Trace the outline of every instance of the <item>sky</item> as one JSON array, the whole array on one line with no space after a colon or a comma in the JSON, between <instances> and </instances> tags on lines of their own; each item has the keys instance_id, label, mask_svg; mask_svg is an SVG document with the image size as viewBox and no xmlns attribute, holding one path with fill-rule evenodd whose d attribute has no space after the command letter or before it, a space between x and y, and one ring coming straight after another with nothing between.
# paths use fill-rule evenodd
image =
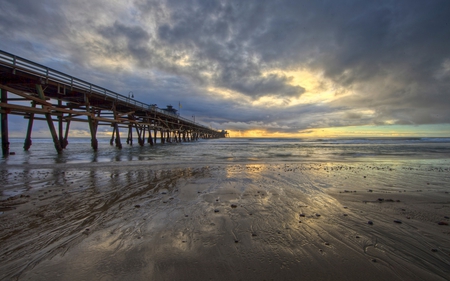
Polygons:
<instances>
[{"instance_id":1,"label":"sky","mask_svg":"<svg viewBox=\"0 0 450 281\"><path fill-rule=\"evenodd\" d=\"M450 136L450 0L345 1L267 0L180 1L169 0L1 0L0 5L0 49L9 52L125 95L132 92L136 100L164 108L169 104L180 109L181 116L214 128L229 130L231 137L335 137ZM13 135L25 130L25 120L10 117L15 123ZM88 131L82 123L71 125L71 134L82 135ZM38 123L36 133L47 132L46 124Z\"/></svg>"}]
</instances>

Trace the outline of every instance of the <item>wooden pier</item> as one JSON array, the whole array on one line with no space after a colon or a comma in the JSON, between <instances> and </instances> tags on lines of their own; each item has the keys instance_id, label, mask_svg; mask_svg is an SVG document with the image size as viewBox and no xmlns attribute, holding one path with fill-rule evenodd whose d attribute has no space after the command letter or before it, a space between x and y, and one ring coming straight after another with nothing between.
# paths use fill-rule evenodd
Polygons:
<instances>
[{"instance_id":1,"label":"wooden pier","mask_svg":"<svg viewBox=\"0 0 450 281\"><path fill-rule=\"evenodd\" d=\"M125 133L126 143L132 145L135 137L140 146L156 144L158 138L160 143L183 142L198 140L200 138L220 138L228 136L226 131L217 131L182 117L169 111L137 101L131 97L122 95L28 60L0 50L0 81L1 99L0 103L2 146L2 152L4 156L9 155L8 122L8 114L20 115L29 120L24 143L24 149L29 150L32 144L31 138L34 120L44 120L47 124L57 153L61 153L68 144L70 126L72 122L88 122L92 145L93 150L98 150L97 131L99 126L110 126L112 134L110 144L122 149L121 133ZM14 97L8 97L8 93L13 94Z\"/></svg>"}]
</instances>

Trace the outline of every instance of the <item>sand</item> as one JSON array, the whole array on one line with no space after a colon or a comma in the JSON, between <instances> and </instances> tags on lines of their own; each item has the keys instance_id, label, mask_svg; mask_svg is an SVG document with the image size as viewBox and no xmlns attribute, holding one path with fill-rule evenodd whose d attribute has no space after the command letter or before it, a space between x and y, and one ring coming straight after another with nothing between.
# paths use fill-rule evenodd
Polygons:
<instances>
[{"instance_id":1,"label":"sand","mask_svg":"<svg viewBox=\"0 0 450 281\"><path fill-rule=\"evenodd\" d=\"M450 280L450 197L450 171L449 167L413 166L403 163L392 164L342 163L234 163L213 165L199 164L141 166L75 165L61 165L57 167L1 167L2 194L0 204L0 279L6 280L373 280Z\"/></svg>"}]
</instances>

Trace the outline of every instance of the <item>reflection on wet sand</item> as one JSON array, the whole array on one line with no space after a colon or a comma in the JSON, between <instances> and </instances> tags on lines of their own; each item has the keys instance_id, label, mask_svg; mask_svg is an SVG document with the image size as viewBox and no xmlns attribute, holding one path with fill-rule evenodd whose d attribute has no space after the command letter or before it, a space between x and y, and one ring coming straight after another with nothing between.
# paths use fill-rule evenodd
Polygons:
<instances>
[{"instance_id":1,"label":"reflection on wet sand","mask_svg":"<svg viewBox=\"0 0 450 281\"><path fill-rule=\"evenodd\" d=\"M0 206L0 239L0 279L41 280L202 280L206 279L223 280L301 279L328 280L376 280L445 280L448 275L450 240L448 226L438 225L436 221L448 221L450 196L446 184L449 178L449 168L410 167L399 165L329 164L238 164L199 166L164 166L144 168L137 166L116 168L69 165L59 169L1 170L1 179L4 184Z\"/></svg>"}]
</instances>

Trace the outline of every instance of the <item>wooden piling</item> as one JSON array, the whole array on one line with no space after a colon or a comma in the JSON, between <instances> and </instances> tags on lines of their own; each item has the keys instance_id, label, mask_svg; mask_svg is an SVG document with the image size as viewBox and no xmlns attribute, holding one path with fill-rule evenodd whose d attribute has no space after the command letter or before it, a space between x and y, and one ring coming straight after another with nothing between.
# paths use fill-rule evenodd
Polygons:
<instances>
[{"instance_id":1,"label":"wooden piling","mask_svg":"<svg viewBox=\"0 0 450 281\"><path fill-rule=\"evenodd\" d=\"M23 147L25 151L28 151L32 144L31 136L35 113L29 113L27 130L26 135L26 137L24 143L24 147ZM33 101L31 103L32 108L34 108L36 107L36 103L37 102Z\"/></svg>"},{"instance_id":2,"label":"wooden piling","mask_svg":"<svg viewBox=\"0 0 450 281\"><path fill-rule=\"evenodd\" d=\"M91 146L95 152L98 148L98 141L96 137L96 135L98 127L98 122L95 118L95 111L90 105L89 97L86 94L85 96L86 110L89 115L88 116L88 121L91 137Z\"/></svg>"},{"instance_id":3,"label":"wooden piling","mask_svg":"<svg viewBox=\"0 0 450 281\"><path fill-rule=\"evenodd\" d=\"M148 143L152 146L154 145L153 140L152 132L150 128L150 125L146 126L148 127L148 132L149 134L148 139Z\"/></svg>"},{"instance_id":4,"label":"wooden piling","mask_svg":"<svg viewBox=\"0 0 450 281\"><path fill-rule=\"evenodd\" d=\"M3 157L7 157L9 154L9 144L8 117L8 110L3 108L1 108L1 123L2 143L2 153ZM1 89L1 98L0 98L2 103L6 103L8 102L8 98L7 91L3 89Z\"/></svg>"},{"instance_id":5,"label":"wooden piling","mask_svg":"<svg viewBox=\"0 0 450 281\"><path fill-rule=\"evenodd\" d=\"M60 154L62 153L62 149L60 145L56 131L54 125L51 114L50 113L46 113L44 114L47 121L48 126L53 140L55 148L58 154ZM36 84L36 90L41 100L45 101L45 95L41 85L40 84Z\"/></svg>"},{"instance_id":6,"label":"wooden piling","mask_svg":"<svg viewBox=\"0 0 450 281\"><path fill-rule=\"evenodd\" d=\"M114 123L115 133L116 137L115 140L115 144L117 148L122 149L122 146L120 138L119 128L118 123Z\"/></svg>"},{"instance_id":7,"label":"wooden piling","mask_svg":"<svg viewBox=\"0 0 450 281\"><path fill-rule=\"evenodd\" d=\"M69 117L66 121L66 125L64 137L63 142L63 148L66 148L68 144L68 137L69 131L71 120L72 113L69 113L68 117Z\"/></svg>"}]
</instances>

